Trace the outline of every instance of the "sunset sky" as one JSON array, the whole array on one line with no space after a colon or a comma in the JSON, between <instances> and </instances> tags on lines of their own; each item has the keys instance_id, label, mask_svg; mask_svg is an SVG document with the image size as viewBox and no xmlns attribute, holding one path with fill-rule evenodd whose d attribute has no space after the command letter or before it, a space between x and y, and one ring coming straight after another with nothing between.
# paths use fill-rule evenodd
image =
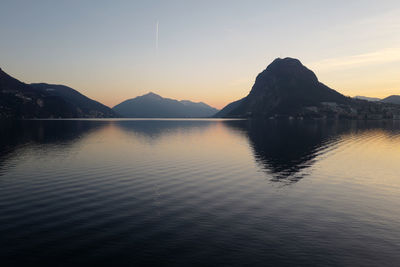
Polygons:
<instances>
[{"instance_id":1,"label":"sunset sky","mask_svg":"<svg viewBox=\"0 0 400 267\"><path fill-rule=\"evenodd\" d=\"M296 57L316 73L320 81L346 95L352 96L359 95L381 97L400 93L400 1L234 1L73 1L34 1L2 0L0 8L0 68L12 76L27 83L40 82L63 84L75 88L84 94L109 106L113 106L128 98L132 98L152 91L165 97L205 102L219 108L248 94L257 75L276 57Z\"/></svg>"}]
</instances>

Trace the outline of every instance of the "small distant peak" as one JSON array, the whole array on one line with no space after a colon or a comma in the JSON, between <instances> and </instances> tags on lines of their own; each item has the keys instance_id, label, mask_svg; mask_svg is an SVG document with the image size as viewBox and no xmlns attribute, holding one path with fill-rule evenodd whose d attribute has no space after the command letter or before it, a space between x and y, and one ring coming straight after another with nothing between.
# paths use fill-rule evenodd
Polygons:
<instances>
[{"instance_id":1,"label":"small distant peak","mask_svg":"<svg viewBox=\"0 0 400 267\"><path fill-rule=\"evenodd\" d=\"M153 92L149 91L151 92L148 93L144 95L155 96L159 96Z\"/></svg>"},{"instance_id":2,"label":"small distant peak","mask_svg":"<svg viewBox=\"0 0 400 267\"><path fill-rule=\"evenodd\" d=\"M163 98L159 95L152 92L150 92L146 94L141 96L142 97L153 99L161 99Z\"/></svg>"},{"instance_id":3,"label":"small distant peak","mask_svg":"<svg viewBox=\"0 0 400 267\"><path fill-rule=\"evenodd\" d=\"M148 96L157 97L161 97L159 95L152 92L150 92L142 96Z\"/></svg>"}]
</instances>

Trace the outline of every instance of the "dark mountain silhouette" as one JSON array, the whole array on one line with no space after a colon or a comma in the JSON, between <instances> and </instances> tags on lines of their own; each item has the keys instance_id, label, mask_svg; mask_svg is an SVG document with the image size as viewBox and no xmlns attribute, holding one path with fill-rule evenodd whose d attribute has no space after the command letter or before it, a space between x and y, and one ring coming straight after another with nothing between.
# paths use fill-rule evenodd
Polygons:
<instances>
[{"instance_id":1,"label":"dark mountain silhouette","mask_svg":"<svg viewBox=\"0 0 400 267\"><path fill-rule=\"evenodd\" d=\"M117 115L109 108L85 97L76 91L70 88L62 86L56 86L43 84L36 84L32 85L26 84L12 77L0 69L0 118L66 118L89 117L113 117Z\"/></svg>"},{"instance_id":2,"label":"dark mountain silhouette","mask_svg":"<svg viewBox=\"0 0 400 267\"><path fill-rule=\"evenodd\" d=\"M358 96L353 97L356 99L370 101L370 102L374 102L381 101L381 99L379 98L372 97Z\"/></svg>"},{"instance_id":3,"label":"dark mountain silhouette","mask_svg":"<svg viewBox=\"0 0 400 267\"><path fill-rule=\"evenodd\" d=\"M350 100L348 98L319 82L315 74L304 66L299 60L291 58L278 58L273 61L265 70L258 75L254 84L249 94L244 98L230 104L216 114L216 117L262 117L276 115L300 115L305 107L318 107L324 102L333 102L339 104L347 104Z\"/></svg>"},{"instance_id":4,"label":"dark mountain silhouette","mask_svg":"<svg viewBox=\"0 0 400 267\"><path fill-rule=\"evenodd\" d=\"M79 115L83 117L87 116L92 117L117 117L116 113L110 108L102 104L87 97L75 90L69 87L62 85L58 85L43 83L36 83L30 85L37 90L43 91L49 95L62 98L64 100L76 110L78 111Z\"/></svg>"},{"instance_id":5,"label":"dark mountain silhouette","mask_svg":"<svg viewBox=\"0 0 400 267\"><path fill-rule=\"evenodd\" d=\"M203 102L196 103L186 100L179 101L174 99L164 98L151 92L148 94L131 99L129 99L115 106L113 110L124 117L139 118L204 118L213 116L218 110L209 106Z\"/></svg>"},{"instance_id":6,"label":"dark mountain silhouette","mask_svg":"<svg viewBox=\"0 0 400 267\"><path fill-rule=\"evenodd\" d=\"M244 102L246 98L242 98L242 99L235 101L231 103L226 106L220 111L214 116L216 117L229 117L230 113L235 110Z\"/></svg>"},{"instance_id":7,"label":"dark mountain silhouette","mask_svg":"<svg viewBox=\"0 0 400 267\"><path fill-rule=\"evenodd\" d=\"M398 104L400 105L400 95L392 95L390 96L385 98L381 100L381 101L385 103Z\"/></svg>"},{"instance_id":8,"label":"dark mountain silhouette","mask_svg":"<svg viewBox=\"0 0 400 267\"><path fill-rule=\"evenodd\" d=\"M19 117L32 118L36 117L40 118L53 117L73 117L75 114L74 110L61 98L48 95L41 91L36 90L32 87L15 79L4 72L5 71L0 70L0 117Z\"/></svg>"}]
</instances>

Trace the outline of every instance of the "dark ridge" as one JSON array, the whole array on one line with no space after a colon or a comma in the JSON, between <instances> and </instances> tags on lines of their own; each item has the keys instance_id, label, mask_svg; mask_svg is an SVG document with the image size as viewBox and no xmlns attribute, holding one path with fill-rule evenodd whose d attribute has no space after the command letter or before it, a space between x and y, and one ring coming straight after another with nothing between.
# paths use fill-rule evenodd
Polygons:
<instances>
[{"instance_id":1,"label":"dark ridge","mask_svg":"<svg viewBox=\"0 0 400 267\"><path fill-rule=\"evenodd\" d=\"M97 102L90 99L71 88L60 85L52 85L43 83L28 85L12 77L0 69L0 118L53 118L108 117L115 117L116 113L109 108Z\"/></svg>"},{"instance_id":2,"label":"dark ridge","mask_svg":"<svg viewBox=\"0 0 400 267\"><path fill-rule=\"evenodd\" d=\"M37 90L43 91L49 95L62 98L74 109L78 111L80 117L117 117L117 114L110 108L98 102L87 97L76 90L67 86L43 83L36 83L30 85Z\"/></svg>"},{"instance_id":3,"label":"dark ridge","mask_svg":"<svg viewBox=\"0 0 400 267\"><path fill-rule=\"evenodd\" d=\"M385 98L381 100L381 101L385 103L398 104L400 105L400 95L392 95L390 96Z\"/></svg>"}]
</instances>

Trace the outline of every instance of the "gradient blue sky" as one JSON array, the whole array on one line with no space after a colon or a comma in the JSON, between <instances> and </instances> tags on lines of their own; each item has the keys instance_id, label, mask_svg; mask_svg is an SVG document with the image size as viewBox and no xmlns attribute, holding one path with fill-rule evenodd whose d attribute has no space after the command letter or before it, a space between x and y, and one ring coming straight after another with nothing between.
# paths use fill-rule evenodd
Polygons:
<instances>
[{"instance_id":1,"label":"gradient blue sky","mask_svg":"<svg viewBox=\"0 0 400 267\"><path fill-rule=\"evenodd\" d=\"M361 95L382 97L392 94L400 94L400 1L241 1L61 1L37 1L1 0L0 17L0 67L9 74L25 82L48 82L68 85L95 99L112 106L126 99L152 91L165 97L203 101L219 108L232 101L241 98L249 92L256 76L276 57L296 57L315 72L322 82L347 95ZM156 26L159 21L159 44L156 48Z\"/></svg>"}]
</instances>

